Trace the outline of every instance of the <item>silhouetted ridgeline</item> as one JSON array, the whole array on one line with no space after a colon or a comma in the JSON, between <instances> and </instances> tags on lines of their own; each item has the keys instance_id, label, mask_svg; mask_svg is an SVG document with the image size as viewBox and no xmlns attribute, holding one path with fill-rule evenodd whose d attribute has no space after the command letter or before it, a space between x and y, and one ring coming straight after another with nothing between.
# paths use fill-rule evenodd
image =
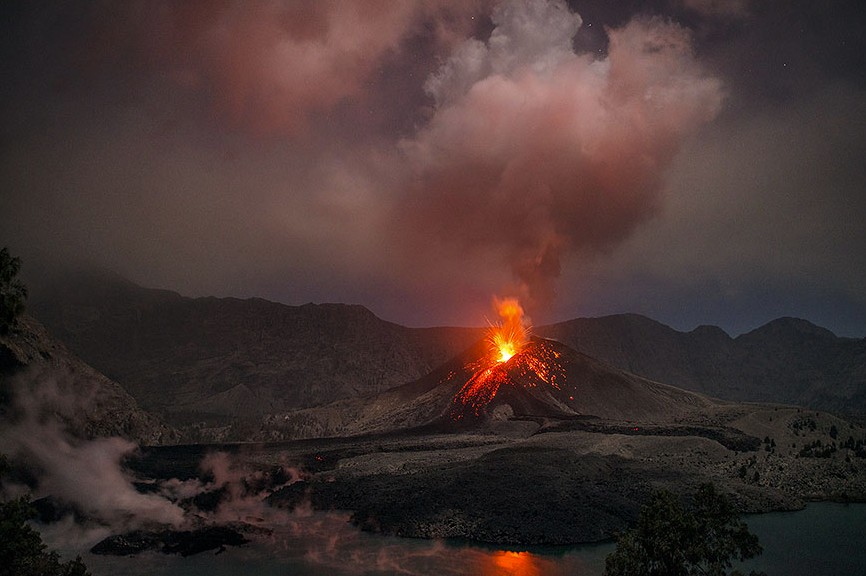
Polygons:
<instances>
[{"instance_id":1,"label":"silhouetted ridgeline","mask_svg":"<svg viewBox=\"0 0 866 576\"><path fill-rule=\"evenodd\" d=\"M170 291L146 289L114 276L99 274L67 279L32 302L34 313L45 322L57 336L100 371L121 382L146 409L158 411L180 423L188 416L257 416L276 411L320 405L341 399L383 391L423 376L472 344L481 336L480 330L453 328L412 329L381 320L364 307L336 304L288 306L260 299L208 298L186 298Z\"/></svg>"},{"instance_id":2,"label":"silhouetted ridgeline","mask_svg":"<svg viewBox=\"0 0 866 576\"><path fill-rule=\"evenodd\" d=\"M382 320L362 306L332 304L289 306L260 299L187 298L170 291L143 288L116 276L105 273L80 275L35 292L31 309L74 352L125 387L144 408L157 411L176 423L207 417L216 422L238 416L256 419L264 415L378 393L420 378L468 348L482 336L481 329L455 328L412 329ZM612 366L657 381L729 400L782 402L860 415L866 413L866 339L841 338L804 320L780 319L733 339L717 327L705 326L683 333L645 317L631 314L570 321L537 328L535 333L558 341Z\"/></svg>"},{"instance_id":3,"label":"silhouetted ridgeline","mask_svg":"<svg viewBox=\"0 0 866 576\"><path fill-rule=\"evenodd\" d=\"M690 332L680 332L643 316L626 314L600 318L578 319L538 329L541 335L557 339L582 352L614 366L658 381L729 400L787 403L851 414L863 415L866 411L866 339L842 338L805 320L781 318L733 339L718 327L702 326Z\"/></svg>"}]
</instances>

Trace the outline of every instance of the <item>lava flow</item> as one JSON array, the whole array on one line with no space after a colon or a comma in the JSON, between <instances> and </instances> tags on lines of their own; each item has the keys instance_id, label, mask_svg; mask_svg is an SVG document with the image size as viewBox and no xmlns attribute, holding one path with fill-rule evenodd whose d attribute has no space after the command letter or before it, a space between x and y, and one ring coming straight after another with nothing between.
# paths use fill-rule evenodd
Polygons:
<instances>
[{"instance_id":1,"label":"lava flow","mask_svg":"<svg viewBox=\"0 0 866 576\"><path fill-rule=\"evenodd\" d=\"M461 419L467 409L477 417L495 397L502 385L522 386L526 388L536 387L540 382L559 390L558 380L564 376L558 361L560 354L544 341L531 341L529 328L523 322L524 312L517 299L494 300L501 322L491 325L487 332L488 353L483 357L466 365L465 369L472 372L471 376L455 396L452 408L452 418Z\"/></svg>"}]
</instances>

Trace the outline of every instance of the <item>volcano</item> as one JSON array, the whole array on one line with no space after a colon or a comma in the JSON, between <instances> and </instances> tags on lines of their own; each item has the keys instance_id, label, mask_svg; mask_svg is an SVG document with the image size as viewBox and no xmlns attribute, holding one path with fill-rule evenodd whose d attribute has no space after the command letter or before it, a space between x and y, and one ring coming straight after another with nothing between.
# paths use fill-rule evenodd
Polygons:
<instances>
[{"instance_id":1,"label":"volcano","mask_svg":"<svg viewBox=\"0 0 866 576\"><path fill-rule=\"evenodd\" d=\"M507 405L522 412L553 412L564 416L575 413L566 402L574 402L575 387L567 384L566 372L559 359L564 355L551 341L536 340L528 342L506 357L484 358L466 365L464 369L475 370L466 380L464 371L452 376L460 381L465 379L465 383L454 396L449 415L454 420L484 417L491 408L502 405Z\"/></svg>"},{"instance_id":2,"label":"volcano","mask_svg":"<svg viewBox=\"0 0 866 576\"><path fill-rule=\"evenodd\" d=\"M605 539L636 517L638 505L659 483L678 491L705 478L709 453L715 466L739 452L754 453L762 441L728 425L741 408L630 374L602 363L557 341L529 336L507 359L493 352L490 338L481 340L428 375L384 393L285 416L286 431L309 439L300 444L309 467L317 474L308 484L277 495L273 501L289 508L308 497L317 509L353 509L353 522L367 530L412 537L467 538L489 542L560 544Z\"/></svg>"},{"instance_id":3,"label":"volcano","mask_svg":"<svg viewBox=\"0 0 866 576\"><path fill-rule=\"evenodd\" d=\"M579 352L558 341L531 337L521 350L504 362L489 364L489 341L480 341L463 353L422 378L377 395L359 400L360 404L352 409L345 404L333 407L344 413L350 411L356 415L352 422L343 422L343 432L368 433L415 428L444 432L486 428L498 422L532 420L540 423L565 419L594 418L618 422L668 423L696 416L718 402L708 397L649 380L609 366Z\"/></svg>"}]
</instances>

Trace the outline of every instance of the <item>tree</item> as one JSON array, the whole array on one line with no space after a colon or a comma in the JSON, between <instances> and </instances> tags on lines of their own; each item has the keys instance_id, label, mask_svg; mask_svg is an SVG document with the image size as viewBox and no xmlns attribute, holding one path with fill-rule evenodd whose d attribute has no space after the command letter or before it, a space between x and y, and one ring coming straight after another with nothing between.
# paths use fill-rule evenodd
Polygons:
<instances>
[{"instance_id":1,"label":"tree","mask_svg":"<svg viewBox=\"0 0 866 576\"><path fill-rule=\"evenodd\" d=\"M21 497L0 503L0 576L90 576L80 556L70 561L63 563L56 552L48 551L38 532L26 523L33 517L33 510L27 497ZM0 455L0 479L8 468L8 463L4 455Z\"/></svg>"},{"instance_id":2,"label":"tree","mask_svg":"<svg viewBox=\"0 0 866 576\"><path fill-rule=\"evenodd\" d=\"M692 506L687 510L674 495L667 491L657 492L640 511L637 526L619 537L616 550L606 558L605 576L727 576L733 559L742 560L754 557L763 552L756 536L749 531L728 499L716 491L712 484L703 484L694 496Z\"/></svg>"},{"instance_id":3,"label":"tree","mask_svg":"<svg viewBox=\"0 0 866 576\"><path fill-rule=\"evenodd\" d=\"M0 334L5 334L14 326L17 316L23 312L27 293L26 287L16 277L20 269L20 258L10 256L8 249L4 247L0 251Z\"/></svg>"}]
</instances>

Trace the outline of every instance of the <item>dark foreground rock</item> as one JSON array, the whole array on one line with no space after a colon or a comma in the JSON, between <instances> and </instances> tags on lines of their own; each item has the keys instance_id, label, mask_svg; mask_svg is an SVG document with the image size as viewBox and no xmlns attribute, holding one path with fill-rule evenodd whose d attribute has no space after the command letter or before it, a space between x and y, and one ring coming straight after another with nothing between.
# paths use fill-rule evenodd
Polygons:
<instances>
[{"instance_id":1,"label":"dark foreground rock","mask_svg":"<svg viewBox=\"0 0 866 576\"><path fill-rule=\"evenodd\" d=\"M238 546L248 543L248 539L236 529L225 526L212 526L189 531L145 531L141 530L108 537L96 544L90 551L95 554L106 555L132 555L149 550L159 550L166 554L178 554L182 556L188 556L211 550L224 551L226 546Z\"/></svg>"},{"instance_id":2,"label":"dark foreground rock","mask_svg":"<svg viewBox=\"0 0 866 576\"><path fill-rule=\"evenodd\" d=\"M410 430L406 432L243 446L236 454L266 469L278 462L298 463L300 480L275 490L266 501L277 508L350 512L352 523L364 530L407 537L463 539L504 545L575 544L608 539L634 524L640 506L658 489L678 494L693 494L701 484L711 482L731 499L741 514L798 509L808 500L866 501L866 458L858 456L857 446L866 445L863 428L832 415L777 405L716 404L711 406L693 420L630 422L594 418L558 419L534 416L536 433L499 435L495 429L445 433ZM188 461L190 447L153 450L150 459L176 463ZM210 493L189 506L206 508L220 495ZM148 469L164 469L157 461Z\"/></svg>"},{"instance_id":3,"label":"dark foreground rock","mask_svg":"<svg viewBox=\"0 0 866 576\"><path fill-rule=\"evenodd\" d=\"M633 523L641 504L653 490L655 483L690 484L689 479L672 470L639 470L626 460L615 456L575 455L565 450L533 447L509 447L493 451L475 460L431 467L422 473L395 475L341 476L323 481L298 482L270 496L272 505L291 508L309 499L315 509L353 509L352 522L365 530L407 537L434 538L462 538L497 544L568 544L603 540Z\"/></svg>"},{"instance_id":4,"label":"dark foreground rock","mask_svg":"<svg viewBox=\"0 0 866 576\"><path fill-rule=\"evenodd\" d=\"M538 432L524 438L475 433L359 439L343 448L331 442L313 451L314 444L304 444L316 463L305 479L275 492L269 499L271 505L288 508L309 505L318 510L348 510L354 523L364 530L407 537L454 538L509 545L585 543L607 539L634 524L639 508L653 492L664 489L677 494L694 493L702 483L711 482L730 497L742 514L801 508L805 499L860 500L866 495L866 461L838 449L826 458L803 457L801 446L834 445L832 434L858 436L846 444L855 444L863 432L831 415L811 413L807 416L792 407L719 405L707 411L699 422L626 422L596 419L568 420L540 419Z\"/></svg>"}]
</instances>

